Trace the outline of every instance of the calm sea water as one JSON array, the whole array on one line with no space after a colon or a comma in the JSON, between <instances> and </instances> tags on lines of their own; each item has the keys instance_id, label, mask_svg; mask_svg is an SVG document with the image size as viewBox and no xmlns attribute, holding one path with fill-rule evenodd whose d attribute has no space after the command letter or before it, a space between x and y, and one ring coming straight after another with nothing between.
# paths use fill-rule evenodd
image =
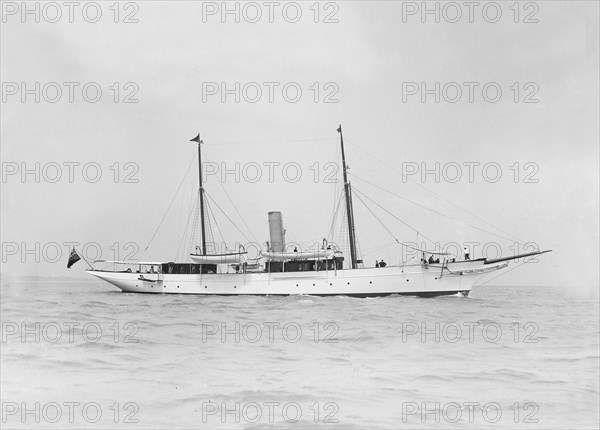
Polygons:
<instances>
[{"instance_id":1,"label":"calm sea water","mask_svg":"<svg viewBox=\"0 0 600 430\"><path fill-rule=\"evenodd\" d=\"M597 299L573 298L558 288L480 287L469 297L416 298L392 297L370 299L298 297L214 297L123 294L101 281L3 279L1 293L2 346L1 367L2 428L309 428L599 428L599 308Z\"/></svg>"}]
</instances>

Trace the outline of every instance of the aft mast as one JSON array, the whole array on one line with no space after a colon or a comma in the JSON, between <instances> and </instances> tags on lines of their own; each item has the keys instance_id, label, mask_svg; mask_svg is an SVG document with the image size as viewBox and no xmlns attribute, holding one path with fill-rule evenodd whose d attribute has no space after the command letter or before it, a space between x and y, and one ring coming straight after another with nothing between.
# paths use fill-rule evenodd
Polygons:
<instances>
[{"instance_id":1,"label":"aft mast","mask_svg":"<svg viewBox=\"0 0 600 430\"><path fill-rule=\"evenodd\" d=\"M345 159L343 136L341 124L337 130L340 135L342 160L344 185L346 205L350 250L351 258L351 268L353 269L357 268L357 262L356 241L352 201L351 186L347 176L347 167Z\"/></svg>"},{"instance_id":2,"label":"aft mast","mask_svg":"<svg viewBox=\"0 0 600 430\"><path fill-rule=\"evenodd\" d=\"M198 149L199 171L199 191L200 211L201 237L202 255L206 255L206 235L205 230L204 207L204 192L202 178L202 172L201 149L201 145L203 142L200 138L199 132L196 137L190 140L198 143Z\"/></svg>"}]
</instances>

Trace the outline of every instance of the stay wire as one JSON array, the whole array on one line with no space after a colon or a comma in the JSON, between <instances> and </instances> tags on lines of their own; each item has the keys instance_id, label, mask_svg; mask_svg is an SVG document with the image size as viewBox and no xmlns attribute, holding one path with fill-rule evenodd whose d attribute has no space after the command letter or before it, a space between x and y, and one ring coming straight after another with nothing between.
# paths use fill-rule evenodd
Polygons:
<instances>
[{"instance_id":1,"label":"stay wire","mask_svg":"<svg viewBox=\"0 0 600 430\"><path fill-rule=\"evenodd\" d=\"M227 192L224 186L221 182L219 178L217 176L217 181L235 210L237 214L240 218L245 227L247 228L250 234L253 238L255 243L259 243L255 236L243 217L240 213L235 204ZM204 152L205 151L203 151L205 159L209 161ZM251 241L247 239L245 235L242 232L242 235L249 241L247 242L251 242ZM218 205L215 201L215 203L218 208ZM218 209L222 210L220 207ZM235 223L231 222L235 225Z\"/></svg>"},{"instance_id":2,"label":"stay wire","mask_svg":"<svg viewBox=\"0 0 600 430\"><path fill-rule=\"evenodd\" d=\"M205 191L204 193L216 206L221 212L231 223L240 233L245 239L248 243L253 243L236 224L224 211L212 197L212 196ZM258 243L256 240L254 243Z\"/></svg>"},{"instance_id":3,"label":"stay wire","mask_svg":"<svg viewBox=\"0 0 600 430\"><path fill-rule=\"evenodd\" d=\"M151 244L160 228L166 217L181 187L184 182L193 163L196 158L195 155L190 162L186 171L175 193L172 198L170 203L161 220L159 224L147 245L144 249L144 251L148 251L147 250Z\"/></svg>"},{"instance_id":4,"label":"stay wire","mask_svg":"<svg viewBox=\"0 0 600 430\"><path fill-rule=\"evenodd\" d=\"M412 200L395 193L384 188L367 180L356 175L352 174L352 177L357 179L394 196L424 209L434 213L440 216L467 226L474 229L484 232L511 242L516 240L498 234L488 230L483 229L455 218L449 216ZM524 243L516 242L522 244Z\"/></svg>"},{"instance_id":5,"label":"stay wire","mask_svg":"<svg viewBox=\"0 0 600 430\"><path fill-rule=\"evenodd\" d=\"M436 247L436 242L424 235L424 234L408 224L404 221L372 199L362 192L354 187L353 189L358 193L383 210L391 216L413 231L419 234L429 241ZM372 212L370 208L366 204L365 206ZM389 231L388 226L384 227ZM393 234L391 235L397 240Z\"/></svg>"},{"instance_id":6,"label":"stay wire","mask_svg":"<svg viewBox=\"0 0 600 430\"><path fill-rule=\"evenodd\" d=\"M196 207L199 203L197 200L196 203L192 209L191 209L186 223L186 227L182 236L179 244L177 250L174 261L177 261L177 257L178 257L182 246L185 241L186 235L187 237L187 232L190 225L190 219L192 218L192 214L196 212Z\"/></svg>"},{"instance_id":7,"label":"stay wire","mask_svg":"<svg viewBox=\"0 0 600 430\"><path fill-rule=\"evenodd\" d=\"M367 209L373 216L395 240L395 243L408 248L422 252L427 252L429 251L412 246L400 241L393 233L375 214L371 209L361 198L358 194L356 196ZM425 236L421 232L421 235L430 241L435 246L433 247L437 247L437 244L432 241ZM396 217L384 208L380 206L375 202L374 203L387 212L391 215ZM365 197L368 198L365 194L353 188L354 191L356 191ZM406 224L407 226L415 231L417 231L412 228ZM404 222L398 218L397 218L399 221Z\"/></svg>"},{"instance_id":8,"label":"stay wire","mask_svg":"<svg viewBox=\"0 0 600 430\"><path fill-rule=\"evenodd\" d=\"M520 244L524 244L524 242L513 235L507 232L486 220L471 212L457 204L439 195L423 185L416 182L409 178L410 181L424 189L438 198L448 203L470 215L482 222L513 238L512 240L516 240ZM397 173L401 174L397 169L391 166L382 160L381 160L348 139L345 140L355 147L368 155L374 159Z\"/></svg>"}]
</instances>

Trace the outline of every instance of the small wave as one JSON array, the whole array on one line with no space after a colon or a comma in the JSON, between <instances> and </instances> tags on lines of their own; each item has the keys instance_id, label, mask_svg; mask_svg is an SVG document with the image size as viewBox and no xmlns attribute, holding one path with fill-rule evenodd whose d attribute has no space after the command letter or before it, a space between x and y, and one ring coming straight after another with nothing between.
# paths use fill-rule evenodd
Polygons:
<instances>
[{"instance_id":1,"label":"small wave","mask_svg":"<svg viewBox=\"0 0 600 430\"><path fill-rule=\"evenodd\" d=\"M416 379L425 381L430 382L451 382L452 378L445 376L430 374L424 374L416 377Z\"/></svg>"},{"instance_id":2,"label":"small wave","mask_svg":"<svg viewBox=\"0 0 600 430\"><path fill-rule=\"evenodd\" d=\"M550 357L543 359L546 361L554 363L576 363L582 361L586 361L590 360L594 361L598 361L600 360L600 356L596 355L588 355L590 356L572 357Z\"/></svg>"}]
</instances>

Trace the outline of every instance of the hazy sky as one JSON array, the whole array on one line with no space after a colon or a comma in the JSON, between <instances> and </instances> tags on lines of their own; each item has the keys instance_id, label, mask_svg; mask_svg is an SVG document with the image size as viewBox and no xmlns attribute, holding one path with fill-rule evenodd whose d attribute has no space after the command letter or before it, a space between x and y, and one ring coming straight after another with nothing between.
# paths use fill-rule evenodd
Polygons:
<instances>
[{"instance_id":1,"label":"hazy sky","mask_svg":"<svg viewBox=\"0 0 600 430\"><path fill-rule=\"evenodd\" d=\"M598 289L598 187L599 107L598 2L544 1L524 3L498 2L502 15L497 19L495 6L482 1L469 20L469 9L461 7L462 18L453 24L458 9L430 1L427 7L440 9L440 23L433 14L421 16L421 2L323 2L316 8L312 2L282 2L274 8L271 23L265 3L238 4L240 16L221 14L221 2L147 2L122 3L117 17L111 2L99 2L102 17L95 23L96 6L83 1L73 12L71 24L67 6L49 7L39 2L39 24L34 13L22 15L21 2L3 2L1 42L2 275L83 276L84 262L67 271L65 242L99 243L103 258L127 257L129 241L140 246L135 259L168 260L175 258L194 196L195 162L150 249L143 253L194 156L195 146L188 140L201 132L205 153L214 168L245 172L237 183L234 173L225 177L225 187L259 242L268 240L267 211L282 210L289 241L310 242L328 235L336 185L325 181L331 162L339 163L337 125L342 123L353 186L427 236L441 243L476 241L475 256L481 255L483 245L497 241L504 254L513 253L515 244L477 229L477 227L555 251L492 282L496 284L568 285L570 290ZM362 251L369 251L394 240L355 196L357 231ZM213 175L208 177L207 190L250 239L248 233ZM415 233L371 203L371 209L401 241L415 241ZM213 206L222 234L231 245L246 241ZM396 263L400 258L400 247L384 248L364 256L367 265L382 257ZM446 218L385 193L363 179L444 214ZM434 169L438 162L441 176L421 176L421 168ZM40 173L38 184L34 173L21 177L23 167ZM422 101L421 82L431 91ZM61 244L62 256L56 257L54 243ZM221 84L230 91L222 102ZM257 170L259 165L263 176L253 183ZM97 87L103 93L93 104ZM103 173L93 182L98 165ZM293 183L298 167L303 175ZM482 220L502 228L496 231ZM456 180L457 165L463 175Z\"/></svg>"}]
</instances>

